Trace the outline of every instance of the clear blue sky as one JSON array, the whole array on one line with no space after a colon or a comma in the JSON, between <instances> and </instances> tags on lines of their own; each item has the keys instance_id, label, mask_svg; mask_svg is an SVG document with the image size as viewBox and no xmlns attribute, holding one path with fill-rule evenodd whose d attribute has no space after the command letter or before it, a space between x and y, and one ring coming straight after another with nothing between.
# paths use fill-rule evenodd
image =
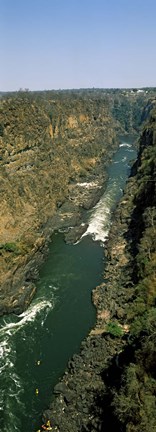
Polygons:
<instances>
[{"instance_id":1,"label":"clear blue sky","mask_svg":"<svg viewBox=\"0 0 156 432\"><path fill-rule=\"evenodd\" d=\"M22 87L32 90L45 89L103 87L131 87L156 86L156 0L0 0L0 48L1 54L0 77L0 90L17 90Z\"/></svg>"}]
</instances>

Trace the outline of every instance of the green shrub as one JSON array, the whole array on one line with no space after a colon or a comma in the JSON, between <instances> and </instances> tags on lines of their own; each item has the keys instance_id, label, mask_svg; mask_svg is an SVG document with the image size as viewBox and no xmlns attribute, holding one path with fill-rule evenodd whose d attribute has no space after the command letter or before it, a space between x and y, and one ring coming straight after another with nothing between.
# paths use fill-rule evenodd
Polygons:
<instances>
[{"instance_id":1,"label":"green shrub","mask_svg":"<svg viewBox=\"0 0 156 432\"><path fill-rule=\"evenodd\" d=\"M106 327L106 331L110 334L115 337L122 337L123 335L123 329L115 322L109 322Z\"/></svg>"},{"instance_id":2,"label":"green shrub","mask_svg":"<svg viewBox=\"0 0 156 432\"><path fill-rule=\"evenodd\" d=\"M11 252L15 254L19 254L20 252L19 248L17 244L18 243L12 242L8 242L4 244L2 244L0 245L0 249L1 249L7 252Z\"/></svg>"}]
</instances>

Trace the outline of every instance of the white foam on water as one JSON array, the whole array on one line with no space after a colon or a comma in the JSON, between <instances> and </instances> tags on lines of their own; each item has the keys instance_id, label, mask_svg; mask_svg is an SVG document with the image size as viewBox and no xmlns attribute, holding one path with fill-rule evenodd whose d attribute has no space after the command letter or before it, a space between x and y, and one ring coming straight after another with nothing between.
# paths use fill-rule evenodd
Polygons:
<instances>
[{"instance_id":1,"label":"white foam on water","mask_svg":"<svg viewBox=\"0 0 156 432\"><path fill-rule=\"evenodd\" d=\"M111 210L112 206L114 202L114 196L116 189L116 183L114 183L105 193L104 195L96 205L93 210L93 213L90 219L88 228L81 238L87 235L91 235L94 240L96 241L100 241L103 243L105 242L108 236L109 231L111 223L111 216L110 218Z\"/></svg>"},{"instance_id":2,"label":"white foam on water","mask_svg":"<svg viewBox=\"0 0 156 432\"><path fill-rule=\"evenodd\" d=\"M101 188L101 187L96 180L95 182L91 181L93 182L87 182L77 183L77 186L82 187L87 189L94 188L98 188L96 187L100 188Z\"/></svg>"},{"instance_id":3,"label":"white foam on water","mask_svg":"<svg viewBox=\"0 0 156 432\"><path fill-rule=\"evenodd\" d=\"M28 322L34 321L34 318L35 320L37 314L39 313L44 309L48 309L48 310L53 307L53 301L40 299L38 302L30 306L26 311L19 315L19 318L23 318L22 319L19 324L22 325Z\"/></svg>"},{"instance_id":4,"label":"white foam on water","mask_svg":"<svg viewBox=\"0 0 156 432\"><path fill-rule=\"evenodd\" d=\"M119 147L132 147L132 144L129 144L125 142L125 143L120 144Z\"/></svg>"},{"instance_id":5,"label":"white foam on water","mask_svg":"<svg viewBox=\"0 0 156 432\"><path fill-rule=\"evenodd\" d=\"M118 164L122 162L124 162L128 159L127 158L125 155L121 160L117 161L114 161L114 164ZM134 150L127 150L131 152L132 151Z\"/></svg>"},{"instance_id":6,"label":"white foam on water","mask_svg":"<svg viewBox=\"0 0 156 432\"><path fill-rule=\"evenodd\" d=\"M41 300L36 303L30 306L25 312L21 313L18 317L18 319L21 319L17 322L5 323L6 325L3 326L0 330L0 336L6 334L9 336L14 332L18 331L19 329L29 323L34 321L36 317L41 311L46 310L46 312L44 316L44 320L46 319L49 309L51 309L53 306L53 301L47 300Z\"/></svg>"},{"instance_id":7,"label":"white foam on water","mask_svg":"<svg viewBox=\"0 0 156 432\"><path fill-rule=\"evenodd\" d=\"M0 347L0 361L1 359L0 368L0 373L4 372L7 367L12 368L14 364L13 363L12 358L9 358L13 356L13 354L11 352L11 346L9 346L8 339L7 337L5 340L1 342Z\"/></svg>"},{"instance_id":8,"label":"white foam on water","mask_svg":"<svg viewBox=\"0 0 156 432\"><path fill-rule=\"evenodd\" d=\"M32 303L26 311L17 316L9 316L3 320L3 327L0 328L0 386L1 390L0 395L0 413L1 411L4 419L4 427L3 432L21 431L21 426L19 420L21 411L24 414L25 407L21 399L21 396L24 390L23 384L21 379L16 372L16 352L14 338L14 334L18 331L24 329L26 325L33 323L37 316L41 313L41 325L43 325L49 311L54 305L54 295L52 294L52 300L46 300L41 298ZM22 340L25 340L24 331L22 335ZM8 322L11 318L12 322Z\"/></svg>"},{"instance_id":9,"label":"white foam on water","mask_svg":"<svg viewBox=\"0 0 156 432\"><path fill-rule=\"evenodd\" d=\"M3 432L7 431L11 432L16 430L18 431L20 430L19 426L18 413L19 406L23 413L24 411L24 407L21 401L21 393L23 393L23 388L22 383L20 378L17 374L14 369L16 358L16 351L13 344L12 338L9 337L8 334L5 334L5 340L2 340L0 346L0 361L1 359L0 368L0 385L1 389L0 396L0 410L2 413L2 417L4 421L4 425ZM14 411L16 411L17 415L14 414Z\"/></svg>"}]
</instances>

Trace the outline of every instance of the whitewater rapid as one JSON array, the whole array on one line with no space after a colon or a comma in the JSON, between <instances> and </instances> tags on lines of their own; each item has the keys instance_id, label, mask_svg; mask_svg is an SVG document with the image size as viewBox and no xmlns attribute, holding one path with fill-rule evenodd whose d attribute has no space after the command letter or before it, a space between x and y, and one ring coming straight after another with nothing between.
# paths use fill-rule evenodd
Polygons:
<instances>
[{"instance_id":1,"label":"whitewater rapid","mask_svg":"<svg viewBox=\"0 0 156 432\"><path fill-rule=\"evenodd\" d=\"M27 310L18 316L14 315L4 316L0 321L0 386L1 390L0 395L0 415L2 418L0 425L1 432L18 432L35 430L27 427L27 417L30 415L28 425L32 424L32 413L37 411L33 406L37 405L35 393L36 378L40 379L34 370L33 366L37 360L39 349L35 352L34 346L36 337L45 339L45 333L47 330L47 340L51 341L50 336L56 328L49 328L47 323L51 312L57 303L57 295L61 305L61 297L58 292L59 286L59 268L55 262L57 271L56 280L54 278L47 283L48 274L41 282L41 286L38 291L37 296ZM87 236L91 236L93 240L99 241L102 246L107 239L111 224L111 216L117 202L122 195L128 173L130 169L129 162L132 159L134 150L130 144L125 142L120 144L119 148L108 171L109 178L107 184L106 190L98 203L92 210L88 212L88 228L82 237ZM25 371L30 369L30 378L33 382L32 390L28 396L26 392L31 383L26 382L28 374L25 375L20 372L19 363L24 361ZM61 283L64 276L68 288L70 273L72 276L72 269L68 261L61 272ZM87 188L95 186L97 187L98 183L86 183L81 183L81 187ZM61 335L63 323L61 313L57 322ZM33 408L31 413L26 412L27 397ZM59 342L60 334L56 345L56 350L60 351ZM72 305L78 295L79 289L77 289ZM24 359L22 355L22 347L27 347L24 351ZM85 254L89 257L89 248ZM64 287L66 294L65 299L69 294ZM73 287L77 281L73 279ZM81 256L81 251L80 256L76 260L76 264ZM79 277L80 271L78 271L77 280ZM74 317L73 330L75 323L75 315ZM85 277L86 271L82 277ZM53 357L55 353L50 354ZM48 374L52 373L48 370ZM41 349L43 349L42 342Z\"/></svg>"},{"instance_id":2,"label":"whitewater rapid","mask_svg":"<svg viewBox=\"0 0 156 432\"><path fill-rule=\"evenodd\" d=\"M111 215L114 208L117 200L122 196L125 183L125 177L129 168L129 159L131 159L129 153L134 151L131 144L124 142L119 145L118 158L113 163L114 169L114 173L109 180L104 194L100 200L93 209L90 216L88 228L81 238L88 235L92 236L93 240L100 241L103 246L106 240L107 240L111 224ZM118 164L121 168L121 170L117 167Z\"/></svg>"},{"instance_id":3,"label":"whitewater rapid","mask_svg":"<svg viewBox=\"0 0 156 432\"><path fill-rule=\"evenodd\" d=\"M1 390L0 395L0 413L3 417L3 427L1 422L2 431L5 432L21 431L20 414L27 415L25 411L25 406L21 399L24 391L23 381L16 371L16 362L17 358L16 351L16 345L14 339L15 334L18 332L23 344L26 338L25 330L27 325L32 326L32 336L34 323L37 317L40 319L40 325L43 326L49 312L54 306L54 300L52 296L51 300L48 300L41 298L31 304L26 311L17 316L13 315L5 317L3 320L3 324L0 329L0 386Z\"/></svg>"}]
</instances>

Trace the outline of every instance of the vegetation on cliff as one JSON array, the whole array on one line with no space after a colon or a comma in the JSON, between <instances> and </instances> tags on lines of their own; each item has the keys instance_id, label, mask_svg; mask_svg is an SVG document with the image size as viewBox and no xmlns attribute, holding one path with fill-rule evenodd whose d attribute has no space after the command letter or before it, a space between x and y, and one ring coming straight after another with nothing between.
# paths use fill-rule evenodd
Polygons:
<instances>
[{"instance_id":1,"label":"vegetation on cliff","mask_svg":"<svg viewBox=\"0 0 156 432\"><path fill-rule=\"evenodd\" d=\"M26 300L30 300L30 282L37 277L37 270L35 266L36 257L38 262L43 258L42 251L48 235L47 227L58 208L67 200L75 206L75 194L77 210L81 212L82 200L73 189L77 182L95 180L98 176L98 181L106 178L105 168L109 163L112 154L118 144L116 133L134 132L138 130L141 120L136 120L140 108L143 118L148 114L148 108L143 117L143 106L151 105L155 92L151 89L144 90L141 94L137 91L117 90L81 89L83 90L32 92L22 91L0 95L0 165L1 169L0 178L1 185L0 198L0 258L1 270L0 274L1 294L1 313L21 310L26 307ZM19 309L18 291L21 287L25 299ZM31 261L35 272L32 278ZM5 245L15 245L11 247Z\"/></svg>"},{"instance_id":2,"label":"vegetation on cliff","mask_svg":"<svg viewBox=\"0 0 156 432\"><path fill-rule=\"evenodd\" d=\"M150 431L155 432L156 428L155 404L156 400L156 376L155 372L156 354L156 319L155 307L156 291L156 252L155 248L156 214L155 208L156 196L155 186L156 136L156 111L153 110L152 116L145 126L140 138L138 159L132 168L132 172L125 189L123 197L115 212L106 249L107 257L107 264L103 282L93 291L93 301L97 309L97 324L83 343L80 355L75 355L70 362L63 378L54 391L55 397L49 408L44 414L44 420L50 419L52 424L56 425L56 430L94 432L108 430L116 430L116 432L146 432ZM144 119L148 111L147 106L144 110ZM151 106L155 106L153 101Z\"/></svg>"},{"instance_id":3,"label":"vegetation on cliff","mask_svg":"<svg viewBox=\"0 0 156 432\"><path fill-rule=\"evenodd\" d=\"M59 406L54 403L53 409L56 425L62 424L63 430L68 430L69 419L75 425L72 430L95 431L116 427L116 432L149 432L155 432L156 424L155 404L156 392L156 376L155 372L156 350L156 314L155 310L156 292L156 212L155 169L156 153L156 112L154 108L150 120L145 126L140 139L140 147L137 161L132 168L132 175L127 185L123 198L116 211L107 249L108 263L104 281L94 292L93 299L97 309L97 324L83 345L81 356L75 356L63 381L65 386L60 392ZM143 120L147 118L154 103L153 93L148 89L141 94L135 91L95 91L65 92L22 93L0 97L0 126L1 206L0 210L1 220L0 226L1 302L2 312L18 311L29 303L35 291L31 273L31 262L35 262L36 255L42 252L47 234L46 229L48 222L65 200L69 198L71 186L80 181L92 180L103 175L103 171L117 145L116 133L134 132L138 131Z\"/></svg>"},{"instance_id":4,"label":"vegetation on cliff","mask_svg":"<svg viewBox=\"0 0 156 432\"><path fill-rule=\"evenodd\" d=\"M17 294L18 288L22 287L22 292L26 293L31 278L29 269L25 269L30 261L35 261L36 251L41 251L47 236L46 227L58 208L69 196L71 186L79 181L93 179L97 176L103 176L104 166L108 164L112 153L117 146L117 142L112 119L107 101L99 99L99 101L86 95L77 97L77 94L59 93L55 92L39 93L19 92L12 95L8 94L0 99L0 161L1 171L0 178L1 186L0 199L1 203L0 210L0 252L1 272L0 276L1 290L1 302L2 312L18 310ZM6 248L7 244L14 244L14 247ZM21 309L26 306L22 305Z\"/></svg>"},{"instance_id":5,"label":"vegetation on cliff","mask_svg":"<svg viewBox=\"0 0 156 432\"><path fill-rule=\"evenodd\" d=\"M127 242L126 254L127 256L127 262L121 273L120 283L125 291L125 300L127 291L127 306L125 306L119 320L122 326L126 324L128 331L128 336L126 336L126 346L118 356L117 359L118 368L114 363L114 373L113 371L114 382L109 385L108 396L112 407L113 421L117 422L117 430L129 432L152 431L156 431L156 412L155 408L156 398L156 375L155 371L156 357L156 310L155 308L156 298L156 192L155 188L156 184L156 111L153 111L152 116L149 122L145 127L140 140L140 149L137 161L133 168L133 177L131 178L124 196L124 199L129 207L129 214L125 225L126 213L121 209L118 214L124 224L125 237Z\"/></svg>"}]
</instances>

